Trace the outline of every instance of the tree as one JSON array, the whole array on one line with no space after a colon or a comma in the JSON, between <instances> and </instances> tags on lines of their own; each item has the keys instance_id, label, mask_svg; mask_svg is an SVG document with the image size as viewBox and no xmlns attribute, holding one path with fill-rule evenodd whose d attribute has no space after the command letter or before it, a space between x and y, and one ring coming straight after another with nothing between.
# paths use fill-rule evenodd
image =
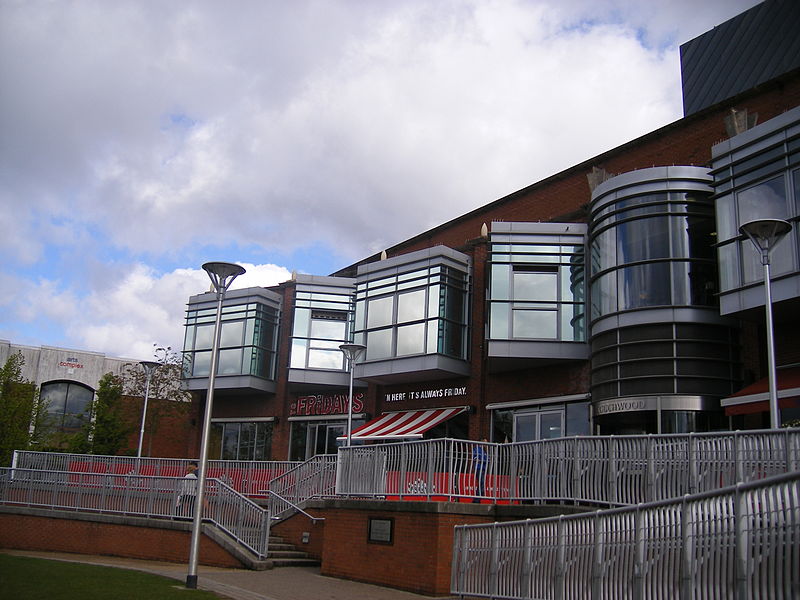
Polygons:
<instances>
[{"instance_id":1,"label":"tree","mask_svg":"<svg viewBox=\"0 0 800 600\"><path fill-rule=\"evenodd\" d=\"M27 450L43 441L48 435L51 429L48 416L46 403L42 400L34 384L22 377L24 358L21 353L10 355L0 372L0 466L10 465L14 450Z\"/></svg>"},{"instance_id":2,"label":"tree","mask_svg":"<svg viewBox=\"0 0 800 600\"><path fill-rule=\"evenodd\" d=\"M174 351L168 346L163 348L154 343L154 359L162 365L152 373L149 388L149 398L145 426L145 436L147 440L147 447L142 452L143 456L152 456L152 445L160 426L166 419L171 417L180 419L188 416L191 406L192 394L181 386L183 363L180 353ZM147 382L144 370L137 363L126 369L124 377L126 394L144 399ZM141 412L138 413L140 424Z\"/></svg>"},{"instance_id":3,"label":"tree","mask_svg":"<svg viewBox=\"0 0 800 600\"><path fill-rule=\"evenodd\" d=\"M91 416L80 432L73 437L69 445L70 452L89 453L101 455L115 455L129 452L128 439L133 430L133 426L124 413L122 401L123 389L123 378L107 372L100 380L93 405L90 409Z\"/></svg>"}]
</instances>

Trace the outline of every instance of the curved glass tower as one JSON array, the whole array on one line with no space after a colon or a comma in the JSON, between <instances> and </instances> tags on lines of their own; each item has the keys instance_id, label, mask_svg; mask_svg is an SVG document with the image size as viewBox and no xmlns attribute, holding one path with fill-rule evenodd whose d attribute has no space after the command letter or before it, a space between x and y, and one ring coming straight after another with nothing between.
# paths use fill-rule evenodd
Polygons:
<instances>
[{"instance_id":1,"label":"curved glass tower","mask_svg":"<svg viewBox=\"0 0 800 600\"><path fill-rule=\"evenodd\" d=\"M736 322L721 317L718 311L714 207L708 170L696 167L654 167L620 175L601 183L594 191L590 207L589 244L591 387L595 426L601 434L662 433L709 430L724 426L719 400L735 391L741 383Z\"/></svg>"}]
</instances>

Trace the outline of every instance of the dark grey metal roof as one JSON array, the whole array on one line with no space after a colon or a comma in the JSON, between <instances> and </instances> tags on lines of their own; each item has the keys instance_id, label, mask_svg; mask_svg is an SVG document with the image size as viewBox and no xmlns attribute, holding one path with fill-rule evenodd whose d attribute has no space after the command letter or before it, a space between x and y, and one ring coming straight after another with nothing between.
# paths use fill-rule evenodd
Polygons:
<instances>
[{"instance_id":1,"label":"dark grey metal roof","mask_svg":"<svg viewBox=\"0 0 800 600\"><path fill-rule=\"evenodd\" d=\"M768 0L718 26L712 30L682 45L680 49L683 86L684 116L692 114L800 67L800 3L796 0Z\"/></svg>"}]
</instances>

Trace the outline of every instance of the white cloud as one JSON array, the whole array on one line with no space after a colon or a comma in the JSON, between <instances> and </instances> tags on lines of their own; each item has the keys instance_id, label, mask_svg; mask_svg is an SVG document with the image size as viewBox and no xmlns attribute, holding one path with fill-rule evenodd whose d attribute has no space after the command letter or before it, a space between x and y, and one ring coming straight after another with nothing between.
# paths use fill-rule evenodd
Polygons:
<instances>
[{"instance_id":1,"label":"white cloud","mask_svg":"<svg viewBox=\"0 0 800 600\"><path fill-rule=\"evenodd\" d=\"M286 257L315 245L340 267L680 117L679 44L755 4L757 0L653 3L628 0L476 0L345 2L238 0L236 10L212 0L188 3L88 0L62 3L34 0L0 3L0 213L0 245L21 298L11 311L20 322L0 318L0 334L20 335L22 324L40 321L37 334L74 340L89 349L137 355L153 342L170 343L189 294L208 286L201 271L175 269L180 264L200 265L205 253L246 247L250 261L285 264ZM307 270L303 265L287 264L287 269Z\"/></svg>"},{"instance_id":2,"label":"white cloud","mask_svg":"<svg viewBox=\"0 0 800 600\"><path fill-rule=\"evenodd\" d=\"M112 355L143 359L149 359L153 352L153 344L168 345L180 351L183 343L183 328L186 304L190 296L208 291L211 281L202 269L177 269L161 276L145 265L138 264L132 266L123 277L84 296L72 291L58 292L58 282L43 279L34 285L26 284L18 289L16 296L8 298L4 311L13 315L13 321L18 324L43 318L66 331L66 343L71 347L104 351ZM235 280L232 289L260 286L267 287L287 280L292 276L289 271L280 266L243 264L247 272ZM0 326L0 336L12 334L13 330L6 332ZM14 336L16 342L35 343L29 340L21 340ZM11 283L9 278L3 283Z\"/></svg>"}]
</instances>

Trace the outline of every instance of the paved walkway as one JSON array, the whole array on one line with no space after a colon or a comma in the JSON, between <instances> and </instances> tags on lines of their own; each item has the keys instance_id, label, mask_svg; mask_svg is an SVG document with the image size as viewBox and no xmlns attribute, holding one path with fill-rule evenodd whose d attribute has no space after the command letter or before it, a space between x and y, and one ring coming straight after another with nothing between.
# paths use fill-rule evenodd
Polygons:
<instances>
[{"instance_id":1,"label":"paved walkway","mask_svg":"<svg viewBox=\"0 0 800 600\"><path fill-rule=\"evenodd\" d=\"M355 582L321 575L318 567L281 567L263 571L209 567L201 565L198 569L198 587L232 600L410 600L429 599L432 597L379 586ZM39 552L2 549L0 552L10 554L139 570L176 579L182 583L186 580L187 565L183 564L138 560L114 557L50 552Z\"/></svg>"}]
</instances>

